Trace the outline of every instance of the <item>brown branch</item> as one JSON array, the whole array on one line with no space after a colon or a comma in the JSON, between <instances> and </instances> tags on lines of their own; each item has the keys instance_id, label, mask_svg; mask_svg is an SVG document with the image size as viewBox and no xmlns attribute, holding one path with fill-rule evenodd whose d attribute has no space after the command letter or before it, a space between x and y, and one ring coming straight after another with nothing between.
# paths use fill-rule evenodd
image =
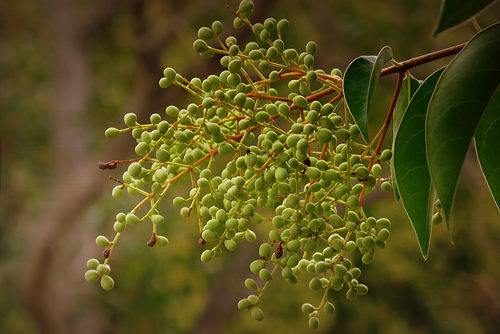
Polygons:
<instances>
[{"instance_id":1,"label":"brown branch","mask_svg":"<svg viewBox=\"0 0 500 334\"><path fill-rule=\"evenodd\" d=\"M439 59L452 55L456 54L462 50L466 43L464 43L455 46L433 52L423 55L404 61L399 64L388 67L382 70L380 75L381 77L395 73L405 73L408 69L419 66L426 63Z\"/></svg>"}]
</instances>

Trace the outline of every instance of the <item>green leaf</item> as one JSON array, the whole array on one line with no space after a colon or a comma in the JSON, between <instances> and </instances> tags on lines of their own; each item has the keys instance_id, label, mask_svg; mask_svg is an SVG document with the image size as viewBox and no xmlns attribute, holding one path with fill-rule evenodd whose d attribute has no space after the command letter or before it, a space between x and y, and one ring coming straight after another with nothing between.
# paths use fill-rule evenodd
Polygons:
<instances>
[{"instance_id":1,"label":"green leaf","mask_svg":"<svg viewBox=\"0 0 500 334\"><path fill-rule=\"evenodd\" d=\"M396 136L401 120L410 101L413 96L417 90L420 86L420 82L411 75L409 71L408 71L403 81L396 103L394 110L392 119L393 129L393 139L392 148L394 153L394 145ZM393 189L396 201L399 201L400 197L398 188L396 183L393 179ZM391 175L394 175L394 169L392 164L391 167Z\"/></svg>"},{"instance_id":2,"label":"green leaf","mask_svg":"<svg viewBox=\"0 0 500 334\"><path fill-rule=\"evenodd\" d=\"M393 163L395 182L399 190L401 201L415 231L423 257L427 259L432 229L432 216L435 194L427 164L425 145L425 122L427 107L439 78L443 70L441 69L427 78L414 95L405 112L394 140Z\"/></svg>"},{"instance_id":3,"label":"green leaf","mask_svg":"<svg viewBox=\"0 0 500 334\"><path fill-rule=\"evenodd\" d=\"M459 177L467 151L482 115L500 81L500 24L495 24L475 35L459 54L452 61L444 71L439 80L429 105L426 121L426 135L427 155L430 172L438 197L442 201L444 215L447 225L448 233L451 239L450 226L450 215Z\"/></svg>"},{"instance_id":4,"label":"green leaf","mask_svg":"<svg viewBox=\"0 0 500 334\"><path fill-rule=\"evenodd\" d=\"M479 162L484 175L487 181L490 190L497 205L497 208L500 208L500 86L499 86L489 104L480 122L475 135L475 144Z\"/></svg>"},{"instance_id":5,"label":"green leaf","mask_svg":"<svg viewBox=\"0 0 500 334\"><path fill-rule=\"evenodd\" d=\"M477 14L494 1L495 0L443 0L437 25L432 35L435 36L441 32L462 23Z\"/></svg>"},{"instance_id":6,"label":"green leaf","mask_svg":"<svg viewBox=\"0 0 500 334\"><path fill-rule=\"evenodd\" d=\"M375 92L376 86L378 82L382 68L388 61L392 59L392 49L386 46L380 51L378 56L362 56L355 59L348 67L345 73L343 87L345 100L356 123L359 127L362 136L366 142L369 142L367 118Z\"/></svg>"}]
</instances>

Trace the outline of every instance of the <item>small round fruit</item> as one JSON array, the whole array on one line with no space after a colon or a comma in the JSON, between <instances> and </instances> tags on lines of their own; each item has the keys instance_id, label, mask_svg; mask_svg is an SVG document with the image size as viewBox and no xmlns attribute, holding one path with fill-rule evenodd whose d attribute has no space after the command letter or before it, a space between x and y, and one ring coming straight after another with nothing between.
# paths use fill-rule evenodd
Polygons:
<instances>
[{"instance_id":1,"label":"small round fruit","mask_svg":"<svg viewBox=\"0 0 500 334\"><path fill-rule=\"evenodd\" d=\"M132 113L128 113L124 115L124 123L128 126L130 127L136 124L137 120L137 118L136 114Z\"/></svg>"},{"instance_id":2,"label":"small round fruit","mask_svg":"<svg viewBox=\"0 0 500 334\"><path fill-rule=\"evenodd\" d=\"M311 329L317 329L319 326L319 318L317 317L313 317L309 318L308 324Z\"/></svg>"},{"instance_id":3,"label":"small round fruit","mask_svg":"<svg viewBox=\"0 0 500 334\"><path fill-rule=\"evenodd\" d=\"M104 236L101 235L96 238L96 242L97 246L102 247L100 248L105 248L109 246L110 245L110 241Z\"/></svg>"},{"instance_id":4,"label":"small round fruit","mask_svg":"<svg viewBox=\"0 0 500 334\"><path fill-rule=\"evenodd\" d=\"M258 321L262 321L264 318L264 314L262 310L258 307L254 306L251 310L251 316L252 316L254 320Z\"/></svg>"},{"instance_id":5,"label":"small round fruit","mask_svg":"<svg viewBox=\"0 0 500 334\"><path fill-rule=\"evenodd\" d=\"M114 280L109 276L103 276L101 279L101 287L105 290L110 290L113 288L114 284Z\"/></svg>"},{"instance_id":6,"label":"small round fruit","mask_svg":"<svg viewBox=\"0 0 500 334\"><path fill-rule=\"evenodd\" d=\"M243 310L247 309L252 306L252 304L249 299L245 298L240 300L239 299L238 305L238 309Z\"/></svg>"},{"instance_id":7,"label":"small round fruit","mask_svg":"<svg viewBox=\"0 0 500 334\"><path fill-rule=\"evenodd\" d=\"M315 277L311 279L309 283L309 288L314 291L319 290L322 288L322 283L320 279L316 277Z\"/></svg>"},{"instance_id":8,"label":"small round fruit","mask_svg":"<svg viewBox=\"0 0 500 334\"><path fill-rule=\"evenodd\" d=\"M381 190L385 192L387 192L391 190L391 183L386 181L381 184Z\"/></svg>"},{"instance_id":9,"label":"small round fruit","mask_svg":"<svg viewBox=\"0 0 500 334\"><path fill-rule=\"evenodd\" d=\"M207 263L212 259L213 255L214 255L212 250L208 249L201 254L201 260L203 263Z\"/></svg>"},{"instance_id":10,"label":"small round fruit","mask_svg":"<svg viewBox=\"0 0 500 334\"><path fill-rule=\"evenodd\" d=\"M117 137L119 133L120 133L118 129L113 127L109 127L105 132L105 136L109 138L113 138Z\"/></svg>"},{"instance_id":11,"label":"small round fruit","mask_svg":"<svg viewBox=\"0 0 500 334\"><path fill-rule=\"evenodd\" d=\"M94 259L89 259L87 262L87 267L90 269L96 269L99 264L99 261L97 259L93 258Z\"/></svg>"},{"instance_id":12,"label":"small round fruit","mask_svg":"<svg viewBox=\"0 0 500 334\"><path fill-rule=\"evenodd\" d=\"M97 271L98 270L92 269L86 271L84 276L87 281L91 283L96 282L99 278L100 277Z\"/></svg>"},{"instance_id":13,"label":"small round fruit","mask_svg":"<svg viewBox=\"0 0 500 334\"><path fill-rule=\"evenodd\" d=\"M162 236L156 236L156 244L163 247L164 246L168 245L169 241L166 237Z\"/></svg>"}]
</instances>

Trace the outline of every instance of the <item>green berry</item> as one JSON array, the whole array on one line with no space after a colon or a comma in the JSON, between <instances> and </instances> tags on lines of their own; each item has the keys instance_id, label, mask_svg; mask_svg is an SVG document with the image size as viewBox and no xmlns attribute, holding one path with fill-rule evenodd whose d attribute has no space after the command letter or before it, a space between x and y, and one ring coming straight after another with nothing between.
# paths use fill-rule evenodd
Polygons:
<instances>
[{"instance_id":1,"label":"green berry","mask_svg":"<svg viewBox=\"0 0 500 334\"><path fill-rule=\"evenodd\" d=\"M100 277L97 271L98 270L92 269L87 271L86 271L84 276L87 281L91 283L96 282L99 278Z\"/></svg>"},{"instance_id":2,"label":"green berry","mask_svg":"<svg viewBox=\"0 0 500 334\"><path fill-rule=\"evenodd\" d=\"M258 286L254 279L248 278L245 281L245 287L251 290L254 290L258 289Z\"/></svg>"},{"instance_id":3,"label":"green berry","mask_svg":"<svg viewBox=\"0 0 500 334\"><path fill-rule=\"evenodd\" d=\"M239 13L242 17L246 18L250 16L252 13L254 8L254 4L252 0L242 0L239 5L239 7L237 13Z\"/></svg>"},{"instance_id":4,"label":"green berry","mask_svg":"<svg viewBox=\"0 0 500 334\"><path fill-rule=\"evenodd\" d=\"M381 218L377 220L376 225L379 228L390 228L391 224L390 220L386 218Z\"/></svg>"},{"instance_id":5,"label":"green berry","mask_svg":"<svg viewBox=\"0 0 500 334\"><path fill-rule=\"evenodd\" d=\"M99 261L97 259L93 258L94 259L89 259L87 262L87 267L90 269L96 269L99 264Z\"/></svg>"},{"instance_id":6,"label":"green berry","mask_svg":"<svg viewBox=\"0 0 500 334\"><path fill-rule=\"evenodd\" d=\"M158 83L161 88L168 88L172 83L172 81L171 81L166 78L161 78Z\"/></svg>"},{"instance_id":7,"label":"green berry","mask_svg":"<svg viewBox=\"0 0 500 334\"><path fill-rule=\"evenodd\" d=\"M293 98L293 102L297 107L302 108L307 108L308 104L308 103L305 97L300 95L298 95Z\"/></svg>"},{"instance_id":8,"label":"green berry","mask_svg":"<svg viewBox=\"0 0 500 334\"><path fill-rule=\"evenodd\" d=\"M173 81L175 80L176 76L176 72L173 68L169 67L168 67L164 69L163 73L166 79L172 82Z\"/></svg>"},{"instance_id":9,"label":"green berry","mask_svg":"<svg viewBox=\"0 0 500 334\"><path fill-rule=\"evenodd\" d=\"M109 127L105 132L105 136L109 138L113 138L117 137L120 132L119 130L113 127Z\"/></svg>"},{"instance_id":10,"label":"green berry","mask_svg":"<svg viewBox=\"0 0 500 334\"><path fill-rule=\"evenodd\" d=\"M130 213L126 215L126 219L124 220L128 223L126 224L134 225L138 224L140 220L139 219L135 214L131 213Z\"/></svg>"},{"instance_id":11,"label":"green berry","mask_svg":"<svg viewBox=\"0 0 500 334\"><path fill-rule=\"evenodd\" d=\"M272 276L270 272L270 271L265 268L261 269L258 274L260 275L259 276L262 280L262 281L266 282L272 280Z\"/></svg>"},{"instance_id":12,"label":"green berry","mask_svg":"<svg viewBox=\"0 0 500 334\"><path fill-rule=\"evenodd\" d=\"M356 289L357 294L362 295L366 295L368 292L368 287L366 285L362 284L358 284L355 289Z\"/></svg>"},{"instance_id":13,"label":"green berry","mask_svg":"<svg viewBox=\"0 0 500 334\"><path fill-rule=\"evenodd\" d=\"M213 34L211 29L207 27L201 27L198 31L198 38L199 38L205 41L209 41L213 38Z\"/></svg>"},{"instance_id":14,"label":"green berry","mask_svg":"<svg viewBox=\"0 0 500 334\"><path fill-rule=\"evenodd\" d=\"M359 200L357 196L353 195L350 195L347 200L347 204L349 208L354 209L358 207L359 205Z\"/></svg>"},{"instance_id":15,"label":"green berry","mask_svg":"<svg viewBox=\"0 0 500 334\"><path fill-rule=\"evenodd\" d=\"M357 294L356 290L352 289L349 289L346 293L346 299L348 300L352 300L356 298Z\"/></svg>"},{"instance_id":16,"label":"green berry","mask_svg":"<svg viewBox=\"0 0 500 334\"><path fill-rule=\"evenodd\" d=\"M156 243L157 245L162 247L168 245L169 241L166 237L162 236L156 236Z\"/></svg>"},{"instance_id":17,"label":"green berry","mask_svg":"<svg viewBox=\"0 0 500 334\"><path fill-rule=\"evenodd\" d=\"M223 28L223 24L219 21L214 21L212 24L212 29L215 35L220 35L222 32Z\"/></svg>"},{"instance_id":18,"label":"green berry","mask_svg":"<svg viewBox=\"0 0 500 334\"><path fill-rule=\"evenodd\" d=\"M309 288L314 291L322 289L322 283L320 279L316 277L315 277L311 279L309 283Z\"/></svg>"},{"instance_id":19,"label":"green berry","mask_svg":"<svg viewBox=\"0 0 500 334\"><path fill-rule=\"evenodd\" d=\"M124 123L128 126L130 127L136 124L137 120L137 118L136 114L132 113L128 113L124 115Z\"/></svg>"},{"instance_id":20,"label":"green berry","mask_svg":"<svg viewBox=\"0 0 500 334\"><path fill-rule=\"evenodd\" d=\"M263 269L265 265L265 261L261 260L255 260L250 263L250 269L252 273L257 274L259 273L261 269Z\"/></svg>"},{"instance_id":21,"label":"green berry","mask_svg":"<svg viewBox=\"0 0 500 334\"><path fill-rule=\"evenodd\" d=\"M391 183L386 181L381 184L381 190L385 192L387 192L391 190Z\"/></svg>"},{"instance_id":22,"label":"green berry","mask_svg":"<svg viewBox=\"0 0 500 334\"><path fill-rule=\"evenodd\" d=\"M317 46L315 42L313 41L309 41L306 46L306 52L311 55L313 55L315 54L317 50Z\"/></svg>"},{"instance_id":23,"label":"green berry","mask_svg":"<svg viewBox=\"0 0 500 334\"><path fill-rule=\"evenodd\" d=\"M175 106L171 105L166 108L166 114L171 117L175 117L174 118L178 117L179 113L179 109Z\"/></svg>"},{"instance_id":24,"label":"green berry","mask_svg":"<svg viewBox=\"0 0 500 334\"><path fill-rule=\"evenodd\" d=\"M308 314L312 313L315 309L314 306L309 303L304 303L303 305L302 303L301 309L303 313Z\"/></svg>"},{"instance_id":25,"label":"green berry","mask_svg":"<svg viewBox=\"0 0 500 334\"><path fill-rule=\"evenodd\" d=\"M124 190L122 185L117 185L119 186L115 186L112 191L112 197L118 199L116 198L120 198L123 194Z\"/></svg>"},{"instance_id":26,"label":"green berry","mask_svg":"<svg viewBox=\"0 0 500 334\"><path fill-rule=\"evenodd\" d=\"M259 256L262 258L266 258L266 259L270 257L271 255L272 250L270 244L266 243L264 243L260 245L259 250Z\"/></svg>"},{"instance_id":27,"label":"green berry","mask_svg":"<svg viewBox=\"0 0 500 334\"><path fill-rule=\"evenodd\" d=\"M193 48L196 52L201 53L205 52L209 50L206 41L205 41L201 39L196 39L193 44Z\"/></svg>"},{"instance_id":28,"label":"green berry","mask_svg":"<svg viewBox=\"0 0 500 334\"><path fill-rule=\"evenodd\" d=\"M110 245L110 241L104 236L101 235L96 238L96 243L98 247L105 248L109 246Z\"/></svg>"},{"instance_id":29,"label":"green berry","mask_svg":"<svg viewBox=\"0 0 500 334\"><path fill-rule=\"evenodd\" d=\"M115 232L120 233L124 232L124 231L126 228L126 223L116 221L113 226L113 230L114 228Z\"/></svg>"},{"instance_id":30,"label":"green berry","mask_svg":"<svg viewBox=\"0 0 500 334\"><path fill-rule=\"evenodd\" d=\"M239 300L238 305L238 309L243 310L247 309L252 306L252 303L246 298Z\"/></svg>"},{"instance_id":31,"label":"green berry","mask_svg":"<svg viewBox=\"0 0 500 334\"><path fill-rule=\"evenodd\" d=\"M335 306L330 302L325 302L323 310L324 308L325 313L329 314L333 314L335 311Z\"/></svg>"},{"instance_id":32,"label":"green berry","mask_svg":"<svg viewBox=\"0 0 500 334\"><path fill-rule=\"evenodd\" d=\"M251 315L254 320L258 321L262 321L264 318L264 314L262 310L258 307L254 306L251 310Z\"/></svg>"},{"instance_id":33,"label":"green berry","mask_svg":"<svg viewBox=\"0 0 500 334\"><path fill-rule=\"evenodd\" d=\"M109 276L103 276L100 283L102 288L105 290L110 290L113 288L114 284L114 280Z\"/></svg>"},{"instance_id":34,"label":"green berry","mask_svg":"<svg viewBox=\"0 0 500 334\"><path fill-rule=\"evenodd\" d=\"M385 161L387 161L391 159L392 155L392 151L389 149L387 149L383 151L380 156L380 160Z\"/></svg>"},{"instance_id":35,"label":"green berry","mask_svg":"<svg viewBox=\"0 0 500 334\"><path fill-rule=\"evenodd\" d=\"M214 255L212 250L208 249L201 254L201 260L203 263L207 263L212 259L213 255Z\"/></svg>"},{"instance_id":36,"label":"green berry","mask_svg":"<svg viewBox=\"0 0 500 334\"><path fill-rule=\"evenodd\" d=\"M437 225L441 223L443 220L442 216L440 212L436 212L432 217L432 220L433 224Z\"/></svg>"},{"instance_id":37,"label":"green berry","mask_svg":"<svg viewBox=\"0 0 500 334\"><path fill-rule=\"evenodd\" d=\"M390 234L389 230L382 228L378 233L376 240L378 242L383 242L387 240L389 238Z\"/></svg>"},{"instance_id":38,"label":"green berry","mask_svg":"<svg viewBox=\"0 0 500 334\"><path fill-rule=\"evenodd\" d=\"M309 319L308 324L311 329L316 329L320 326L319 325L320 322L318 317L312 317L310 318Z\"/></svg>"}]
</instances>

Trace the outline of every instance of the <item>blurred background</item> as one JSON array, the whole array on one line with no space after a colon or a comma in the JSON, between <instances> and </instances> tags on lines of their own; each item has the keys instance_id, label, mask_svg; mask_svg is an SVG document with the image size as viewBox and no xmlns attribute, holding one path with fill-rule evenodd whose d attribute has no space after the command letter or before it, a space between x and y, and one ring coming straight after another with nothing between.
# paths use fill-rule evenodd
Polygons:
<instances>
[{"instance_id":1,"label":"blurred background","mask_svg":"<svg viewBox=\"0 0 500 334\"><path fill-rule=\"evenodd\" d=\"M17 334L52 333L309 333L306 316L299 309L303 302L317 303L321 295L307 289L308 277L302 277L294 287L274 281L261 305L266 319L257 324L247 312L237 311L236 302L250 292L244 288L243 280L251 275L247 264L258 256L257 243L241 245L236 253L202 266L196 223L182 220L178 212L167 203L160 210L170 218L160 231L171 240L168 248L149 248L145 245L152 231L143 225L126 231L114 253L111 265L116 287L105 293L98 284L88 284L83 277L87 258L102 256L94 241L99 233L112 237L115 213L128 210L135 204L129 196L115 201L110 195L114 184L107 176L121 177L124 165L110 172L97 169L97 161L134 158L133 143L128 134L109 141L103 134L109 126L122 127L123 114L135 111L141 121L148 121L150 113L162 113L168 104L187 105L189 96L175 86L163 91L158 85L164 67L171 66L188 79L222 71L217 59L204 60L191 49L198 28L219 19L224 25L223 36L235 35L243 44L252 38L248 31L232 29L232 16L221 1L191 0L107 0L20 0L0 2L0 138L1 142L0 219L0 333ZM391 193L374 193L366 210L373 216L391 218L393 225L387 249L377 252L374 264L363 268L361 281L370 287L369 294L348 303L342 293L334 295L336 314L322 317L318 333L492 333L500 326L500 216L474 159L476 153L470 152L460 183L452 221L453 244L449 243L444 225L435 226L429 260L423 261L411 225ZM257 0L252 22L263 22L266 17L287 18L292 22L284 41L302 52L309 39L318 42L317 68L343 70L357 56L377 53L385 45L391 46L398 61L464 42L476 32L470 23L430 38L441 5L435 0L400 1L281 0L265 1ZM390 101L396 77L382 78L371 120L380 127ZM482 27L499 20L500 9L498 1L477 19ZM414 70L412 74L421 80L447 62L439 61ZM230 0L228 4L235 9L240 1ZM174 191L188 192L181 187Z\"/></svg>"}]
</instances>

